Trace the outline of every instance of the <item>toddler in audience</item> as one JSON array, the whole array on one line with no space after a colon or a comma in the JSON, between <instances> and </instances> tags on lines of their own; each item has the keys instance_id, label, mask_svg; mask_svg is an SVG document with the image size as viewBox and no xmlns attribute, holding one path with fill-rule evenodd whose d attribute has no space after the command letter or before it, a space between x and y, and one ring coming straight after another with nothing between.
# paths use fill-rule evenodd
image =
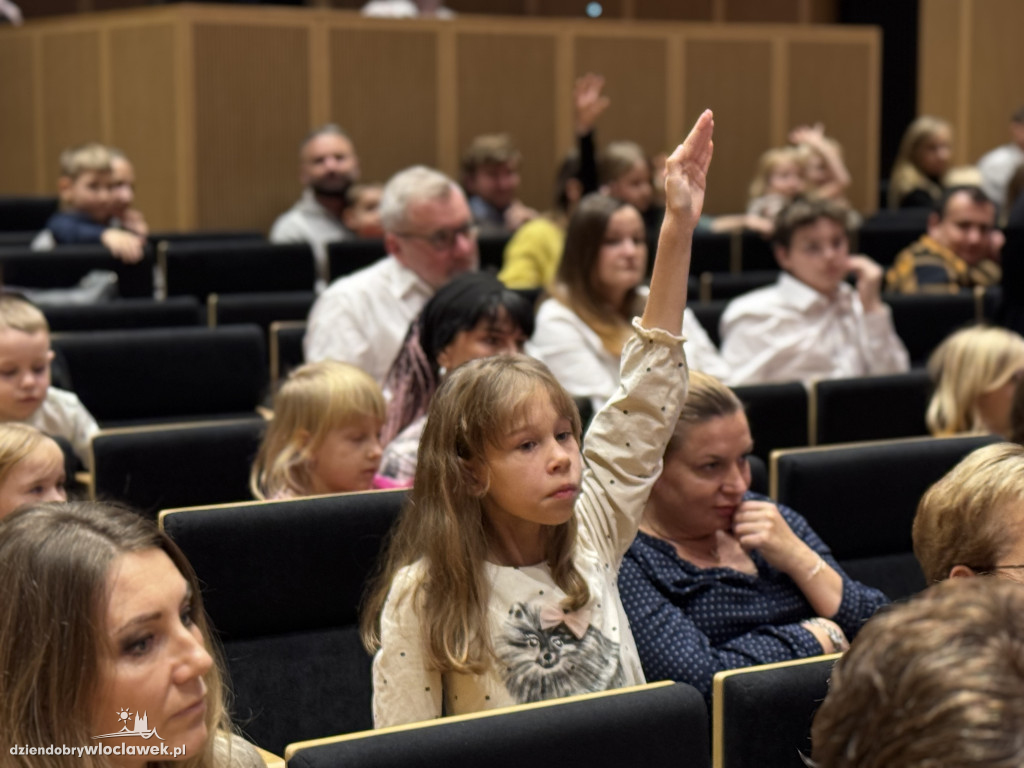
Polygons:
<instances>
[{"instance_id":1,"label":"toddler in audience","mask_svg":"<svg viewBox=\"0 0 1024 768\"><path fill-rule=\"evenodd\" d=\"M799 126L791 131L788 139L804 153L804 164L806 191L809 196L839 200L843 200L845 191L850 185L851 179L842 157L842 148L836 140L826 136L821 122L811 126Z\"/></svg>"},{"instance_id":2,"label":"toddler in audience","mask_svg":"<svg viewBox=\"0 0 1024 768\"><path fill-rule=\"evenodd\" d=\"M840 378L903 372L909 369L909 355L894 329L890 309L881 299L882 268L866 256L848 254L848 207L834 201L798 198L781 211L775 222L774 250L782 272L776 283L741 296L729 303L721 319L722 355L731 372L729 382L734 385L796 380L807 382L820 378ZM848 275L856 280L855 290L844 281Z\"/></svg>"},{"instance_id":3,"label":"toddler in audience","mask_svg":"<svg viewBox=\"0 0 1024 768\"><path fill-rule=\"evenodd\" d=\"M66 501L65 480L65 461L63 453L55 441L33 427L17 423L0 423L0 520L25 504L52 501Z\"/></svg>"},{"instance_id":4,"label":"toddler in audience","mask_svg":"<svg viewBox=\"0 0 1024 768\"><path fill-rule=\"evenodd\" d=\"M750 184L747 214L771 220L775 218L781 209L804 191L806 185L804 163L804 157L796 147L771 148L763 153L760 159L758 173Z\"/></svg>"},{"instance_id":5,"label":"toddler in audience","mask_svg":"<svg viewBox=\"0 0 1024 768\"><path fill-rule=\"evenodd\" d=\"M255 498L277 500L312 495L366 490L394 486L385 479L376 477L382 453L380 432L385 416L385 404L379 385L359 367L337 361L327 360L301 366L291 373L274 398L273 415L251 472L250 486Z\"/></svg>"},{"instance_id":6,"label":"toddler in audience","mask_svg":"<svg viewBox=\"0 0 1024 768\"><path fill-rule=\"evenodd\" d=\"M111 202L111 224L146 239L149 233L149 228L141 212L133 207L135 196L135 175L133 165L120 149L110 148L111 160L110 190Z\"/></svg>"},{"instance_id":7,"label":"toddler in audience","mask_svg":"<svg viewBox=\"0 0 1024 768\"><path fill-rule=\"evenodd\" d=\"M379 211L383 187L377 183L357 184L350 185L346 193L346 206L342 214L342 221L345 227L360 238L383 238L383 232Z\"/></svg>"},{"instance_id":8,"label":"toddler in audience","mask_svg":"<svg viewBox=\"0 0 1024 768\"><path fill-rule=\"evenodd\" d=\"M90 439L99 429L97 423L75 394L51 386L51 349L48 323L42 312L27 300L15 294L0 294L0 422L25 422L47 433L63 437L69 441L77 457L87 466L91 465Z\"/></svg>"},{"instance_id":9,"label":"toddler in audience","mask_svg":"<svg viewBox=\"0 0 1024 768\"><path fill-rule=\"evenodd\" d=\"M127 263L136 263L143 257L144 236L121 228L111 221L113 211L122 205L114 201L113 155L108 148L98 143L91 143L63 151L61 155L58 186L61 209L47 221L46 228L33 242L33 249L44 250L55 244L101 243L110 250L115 257Z\"/></svg>"}]
</instances>

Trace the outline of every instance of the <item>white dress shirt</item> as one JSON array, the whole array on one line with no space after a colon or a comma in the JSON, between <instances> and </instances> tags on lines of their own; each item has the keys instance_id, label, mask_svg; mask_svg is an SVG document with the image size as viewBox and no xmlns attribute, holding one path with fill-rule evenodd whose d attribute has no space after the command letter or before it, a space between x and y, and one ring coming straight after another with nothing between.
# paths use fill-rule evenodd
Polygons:
<instances>
[{"instance_id":1,"label":"white dress shirt","mask_svg":"<svg viewBox=\"0 0 1024 768\"><path fill-rule=\"evenodd\" d=\"M903 372L909 370L909 354L893 328L890 308L884 304L874 311L866 313L855 290L845 282L840 284L838 295L833 301L784 271L775 284L748 293L735 299L727 307L721 319L722 355L731 372L730 384L737 385L798 380L806 383L816 379L842 378Z\"/></svg>"},{"instance_id":2,"label":"white dress shirt","mask_svg":"<svg viewBox=\"0 0 1024 768\"><path fill-rule=\"evenodd\" d=\"M410 324L433 294L433 290L411 270L402 265L392 256L386 256L368 267L334 281L315 302L310 312L304 344L306 362L333 359L357 365L382 383L403 342Z\"/></svg>"},{"instance_id":3,"label":"white dress shirt","mask_svg":"<svg viewBox=\"0 0 1024 768\"><path fill-rule=\"evenodd\" d=\"M271 243L308 243L312 249L316 267L318 292L326 285L329 275L329 268L327 246L330 242L352 239L353 235L335 215L318 202L312 190L307 188L298 202L291 208L277 218L270 232L269 239Z\"/></svg>"},{"instance_id":4,"label":"white dress shirt","mask_svg":"<svg viewBox=\"0 0 1024 768\"><path fill-rule=\"evenodd\" d=\"M1014 143L1010 143L992 150L981 157L977 164L977 168L982 177L982 188L988 197L1000 207L1005 206L1006 188L1015 171L1024 161L1024 151Z\"/></svg>"},{"instance_id":5,"label":"white dress shirt","mask_svg":"<svg viewBox=\"0 0 1024 768\"><path fill-rule=\"evenodd\" d=\"M86 468L91 467L91 439L99 430L97 423L90 413L74 393L51 386L39 408L25 422L47 434L61 437L69 441L75 453Z\"/></svg>"}]
</instances>

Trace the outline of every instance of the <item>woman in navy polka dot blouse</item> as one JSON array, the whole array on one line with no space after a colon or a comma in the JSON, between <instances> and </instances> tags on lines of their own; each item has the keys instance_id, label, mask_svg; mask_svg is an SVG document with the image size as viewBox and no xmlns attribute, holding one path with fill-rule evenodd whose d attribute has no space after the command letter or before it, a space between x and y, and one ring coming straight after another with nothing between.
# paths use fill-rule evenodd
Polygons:
<instances>
[{"instance_id":1,"label":"woman in navy polka dot blouse","mask_svg":"<svg viewBox=\"0 0 1024 768\"><path fill-rule=\"evenodd\" d=\"M721 670L806 657L843 650L861 626L887 599L881 592L854 581L843 572L824 543L798 513L763 496L748 492L750 473L747 457L753 445L743 406L730 389L710 375L692 371L690 391L666 454L663 473L653 488L638 535L624 559L619 576L620 591L648 681L668 679L694 684L709 699L713 675Z\"/></svg>"}]
</instances>

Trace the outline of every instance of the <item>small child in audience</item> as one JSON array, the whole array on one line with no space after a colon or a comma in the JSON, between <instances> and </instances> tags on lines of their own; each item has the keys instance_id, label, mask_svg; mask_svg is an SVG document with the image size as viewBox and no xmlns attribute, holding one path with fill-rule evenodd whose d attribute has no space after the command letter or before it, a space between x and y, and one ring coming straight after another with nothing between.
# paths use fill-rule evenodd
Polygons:
<instances>
[{"instance_id":1,"label":"small child in audience","mask_svg":"<svg viewBox=\"0 0 1024 768\"><path fill-rule=\"evenodd\" d=\"M133 165L119 149L110 148L111 160L110 192L111 198L111 224L146 239L149 233L149 228L141 212L133 207L135 196L135 175Z\"/></svg>"},{"instance_id":2,"label":"small child in audience","mask_svg":"<svg viewBox=\"0 0 1024 768\"><path fill-rule=\"evenodd\" d=\"M65 461L63 453L55 441L30 425L15 423L0 424L0 520L25 504L53 501L66 501L65 480Z\"/></svg>"},{"instance_id":3,"label":"small child in audience","mask_svg":"<svg viewBox=\"0 0 1024 768\"><path fill-rule=\"evenodd\" d=\"M58 186L61 209L48 220L44 232L33 241L33 249L44 250L56 244L101 243L110 250L115 257L127 263L136 263L143 257L144 237L113 225L111 219L115 206L113 195L112 154L108 148L98 143L91 143L66 150L61 154Z\"/></svg>"},{"instance_id":4,"label":"small child in audience","mask_svg":"<svg viewBox=\"0 0 1024 768\"><path fill-rule=\"evenodd\" d=\"M383 238L383 232L379 210L383 188L381 184L376 183L352 184L346 192L346 206L342 214L342 221L345 227L360 238Z\"/></svg>"},{"instance_id":5,"label":"small child in audience","mask_svg":"<svg viewBox=\"0 0 1024 768\"><path fill-rule=\"evenodd\" d=\"M91 464L90 438L99 430L97 423L75 394L51 386L51 363L54 354L51 349L48 323L42 312L23 297L9 293L0 295L0 422L25 422L46 433L62 437L69 441L77 457L86 467Z\"/></svg>"},{"instance_id":6,"label":"small child in audience","mask_svg":"<svg viewBox=\"0 0 1024 768\"><path fill-rule=\"evenodd\" d=\"M812 126L800 126L790 131L789 140L803 152L806 189L807 196L812 196L843 201L845 191L851 183L850 175L843 161L841 145L835 140L825 135L823 124L817 123Z\"/></svg>"},{"instance_id":7,"label":"small child in audience","mask_svg":"<svg viewBox=\"0 0 1024 768\"><path fill-rule=\"evenodd\" d=\"M770 149L763 153L760 159L758 172L751 183L749 191L750 200L746 214L772 220L783 207L804 191L806 185L803 155L796 147L783 147Z\"/></svg>"},{"instance_id":8,"label":"small child in audience","mask_svg":"<svg viewBox=\"0 0 1024 768\"><path fill-rule=\"evenodd\" d=\"M251 472L250 486L255 498L276 500L323 494L393 487L386 479L376 476L382 454L380 432L385 416L385 404L379 385L359 367L337 361L326 360L301 366L292 372L273 400L273 415Z\"/></svg>"}]
</instances>

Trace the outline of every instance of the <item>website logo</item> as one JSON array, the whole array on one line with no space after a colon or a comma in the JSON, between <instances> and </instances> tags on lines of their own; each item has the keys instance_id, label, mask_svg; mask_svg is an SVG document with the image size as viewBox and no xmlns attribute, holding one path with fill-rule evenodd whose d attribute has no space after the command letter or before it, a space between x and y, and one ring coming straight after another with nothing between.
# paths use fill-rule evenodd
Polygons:
<instances>
[{"instance_id":1,"label":"website logo","mask_svg":"<svg viewBox=\"0 0 1024 768\"><path fill-rule=\"evenodd\" d=\"M139 737L147 740L154 737L163 741L157 732L155 727L149 730L148 721L148 712L144 712L141 716L136 710L133 727L129 728L128 722L131 717L130 711L126 708L122 708L117 714L117 721L122 724L122 729L117 732L91 737L95 740L112 738Z\"/></svg>"}]
</instances>

